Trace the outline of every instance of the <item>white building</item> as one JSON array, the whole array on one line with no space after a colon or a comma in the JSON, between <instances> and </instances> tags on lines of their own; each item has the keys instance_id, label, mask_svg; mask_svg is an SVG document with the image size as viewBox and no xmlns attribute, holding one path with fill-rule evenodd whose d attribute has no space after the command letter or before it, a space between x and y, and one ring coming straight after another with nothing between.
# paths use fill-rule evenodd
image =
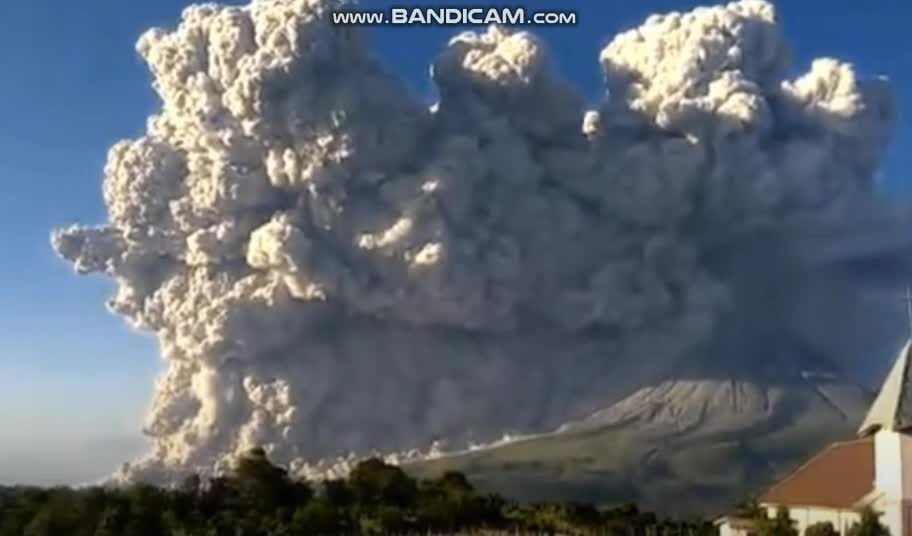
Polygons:
<instances>
[{"instance_id":1,"label":"white building","mask_svg":"<svg viewBox=\"0 0 912 536\"><path fill-rule=\"evenodd\" d=\"M882 515L880 519L893 536L912 536L912 369L909 356L911 341L903 348L859 430L857 440L833 444L771 488L761 497L760 504L772 518L780 506L787 506L801 536L809 525L829 521L843 535L860 518L859 511L869 506ZM722 518L717 521L721 536L750 536L752 527L749 521L735 518Z\"/></svg>"}]
</instances>

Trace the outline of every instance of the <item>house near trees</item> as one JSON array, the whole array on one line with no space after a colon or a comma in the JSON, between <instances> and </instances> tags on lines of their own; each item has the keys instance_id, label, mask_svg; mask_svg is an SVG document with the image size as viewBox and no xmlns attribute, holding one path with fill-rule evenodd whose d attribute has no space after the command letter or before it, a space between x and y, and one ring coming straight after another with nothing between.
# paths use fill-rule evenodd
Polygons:
<instances>
[{"instance_id":1,"label":"house near trees","mask_svg":"<svg viewBox=\"0 0 912 536\"><path fill-rule=\"evenodd\" d=\"M910 361L911 340L904 346L860 428L856 439L831 445L768 490L758 500L761 513L771 519L786 508L798 536L804 536L808 528L827 523L844 536L854 532L852 528L861 522L865 510L878 512L881 524L894 536L912 536L912 369ZM756 520L724 516L717 521L721 536L759 536Z\"/></svg>"}]
</instances>

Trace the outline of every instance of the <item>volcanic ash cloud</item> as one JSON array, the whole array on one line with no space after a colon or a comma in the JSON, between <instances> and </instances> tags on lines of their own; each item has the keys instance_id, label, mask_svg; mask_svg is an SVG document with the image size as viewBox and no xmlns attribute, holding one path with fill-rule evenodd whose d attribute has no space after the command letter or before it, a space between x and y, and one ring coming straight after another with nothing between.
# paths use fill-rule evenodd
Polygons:
<instances>
[{"instance_id":1,"label":"volcanic ash cloud","mask_svg":"<svg viewBox=\"0 0 912 536\"><path fill-rule=\"evenodd\" d=\"M191 471L211 472L251 445L264 445L276 460L303 472L310 460L347 453L423 448L440 439L453 446L500 437L505 431L540 432L597 409L720 336L719 320L750 312L752 322L773 324L795 293L744 292L765 282L796 289L811 275L851 298L861 285L830 268L856 255L848 222L863 221L888 254L904 248L887 210L873 180L895 120L891 94L882 80L862 80L846 62L819 58L804 75L789 80L790 60L770 3L754 0L649 18L644 25L617 36L599 55L609 95L597 110L586 110L579 95L554 73L544 44L531 34L495 27L454 37L431 66L440 102L430 110L379 65L360 30L332 25L330 13L347 5L334 0L256 0L245 8L206 5L187 8L176 31L150 30L137 42L162 103L142 138L119 142L110 151L103 181L109 222L97 227L73 226L53 233L53 247L81 273L104 273L118 283L108 307L136 327L157 334L166 363L143 429L155 441L152 451L127 469L130 478L167 479ZM804 300L802 314L833 316L822 301ZM744 357L719 352L720 363Z\"/></svg>"}]
</instances>

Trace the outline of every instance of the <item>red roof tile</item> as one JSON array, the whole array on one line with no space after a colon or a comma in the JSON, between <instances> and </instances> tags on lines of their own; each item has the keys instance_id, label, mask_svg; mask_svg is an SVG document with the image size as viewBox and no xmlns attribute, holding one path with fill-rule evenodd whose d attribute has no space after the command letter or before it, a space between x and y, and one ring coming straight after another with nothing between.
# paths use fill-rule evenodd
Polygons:
<instances>
[{"instance_id":1,"label":"red roof tile","mask_svg":"<svg viewBox=\"0 0 912 536\"><path fill-rule=\"evenodd\" d=\"M771 488L761 497L760 502L774 505L795 506L813 506L843 509L851 508L874 488L875 472L875 455L873 438L869 438L833 444L783 480Z\"/></svg>"}]
</instances>

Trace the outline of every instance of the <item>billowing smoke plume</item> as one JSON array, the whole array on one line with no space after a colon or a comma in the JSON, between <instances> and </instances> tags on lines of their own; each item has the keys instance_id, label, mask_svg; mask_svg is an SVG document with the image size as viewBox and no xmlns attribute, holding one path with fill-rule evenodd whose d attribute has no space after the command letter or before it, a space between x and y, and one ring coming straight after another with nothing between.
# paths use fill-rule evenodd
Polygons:
<instances>
[{"instance_id":1,"label":"billowing smoke plume","mask_svg":"<svg viewBox=\"0 0 912 536\"><path fill-rule=\"evenodd\" d=\"M856 258L906 257L905 213L887 206L874 181L895 117L890 91L881 80L861 80L850 65L833 59L817 59L806 73L790 79L792 65L771 4L756 0L650 18L643 26L617 36L599 55L609 94L597 110L586 110L580 96L554 73L545 46L531 34L496 27L456 36L432 64L440 101L429 110L379 65L360 30L333 25L329 13L347 5L338 0L255 0L245 9L210 5L187 8L176 31L149 30L137 47L149 65L163 106L140 139L120 142L110 150L103 186L110 220L102 227L73 227L53 233L53 246L82 273L105 273L118 283L109 307L137 327L157 334L166 362L145 427L155 448L128 470L136 478L167 478L189 470L212 470L251 446L264 445L275 459L301 470L308 461L355 451L421 448L443 438L455 446L498 438L506 431L540 432L587 414L661 374L693 352L717 352L720 365L737 362L756 338L838 317L830 300L838 297L850 312L864 294ZM726 325L761 326L733 337Z\"/></svg>"}]
</instances>

